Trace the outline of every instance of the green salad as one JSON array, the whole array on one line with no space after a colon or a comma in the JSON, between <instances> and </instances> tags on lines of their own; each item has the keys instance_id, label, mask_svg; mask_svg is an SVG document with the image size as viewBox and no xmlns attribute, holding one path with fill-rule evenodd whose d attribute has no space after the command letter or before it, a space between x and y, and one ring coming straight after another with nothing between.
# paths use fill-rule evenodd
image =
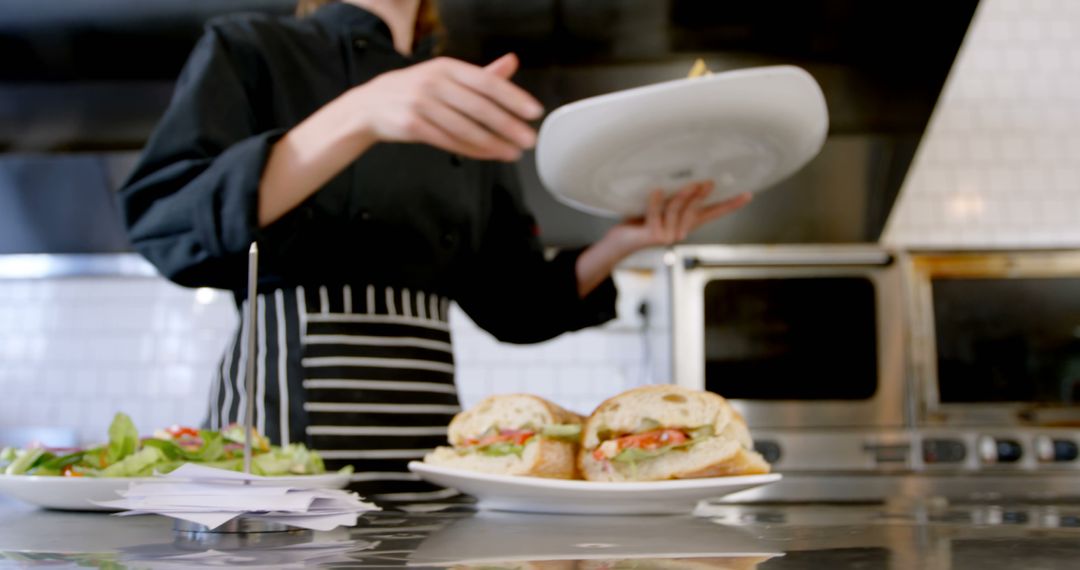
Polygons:
<instances>
[{"instance_id":1,"label":"green salad","mask_svg":"<svg viewBox=\"0 0 1080 570\"><path fill-rule=\"evenodd\" d=\"M0 453L0 473L11 475L28 475L82 477L138 477L169 472L186 463L194 463L217 468L240 471L243 467L244 427L234 424L219 432L178 426L156 431L150 438L140 438L130 416L118 412L109 428L107 444L86 449L4 448ZM271 445L266 437L252 433L252 474L269 476L325 474L324 462L317 453L306 448L303 444Z\"/></svg>"}]
</instances>

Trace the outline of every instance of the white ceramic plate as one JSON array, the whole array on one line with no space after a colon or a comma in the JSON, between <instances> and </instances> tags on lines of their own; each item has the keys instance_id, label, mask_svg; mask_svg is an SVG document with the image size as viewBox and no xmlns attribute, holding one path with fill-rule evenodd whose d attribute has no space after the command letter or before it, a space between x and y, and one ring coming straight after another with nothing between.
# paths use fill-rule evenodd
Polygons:
<instances>
[{"instance_id":1,"label":"white ceramic plate","mask_svg":"<svg viewBox=\"0 0 1080 570\"><path fill-rule=\"evenodd\" d=\"M769 187L797 171L819 153L828 131L828 111L820 87L806 71L794 66L772 66L726 72L703 77L670 81L585 99L561 107L550 114L539 131L536 156L540 180L558 200L589 213L610 216L637 216L644 212L649 194L656 189L672 192L693 181L712 180L716 186L708 202L717 202L744 192L755 192Z\"/></svg>"},{"instance_id":2,"label":"white ceramic plate","mask_svg":"<svg viewBox=\"0 0 1080 570\"><path fill-rule=\"evenodd\" d=\"M33 505L47 508L63 510L100 511L111 511L115 510L93 504L91 501L107 501L119 499L118 492L127 489L131 482L161 481L160 479L144 477L140 478L111 478L63 477L13 475L0 475L0 493ZM350 476L346 474L333 473L320 475L281 477L276 477L271 480L252 482L257 485L292 485L319 488L343 488L348 484Z\"/></svg>"},{"instance_id":3,"label":"white ceramic plate","mask_svg":"<svg viewBox=\"0 0 1080 570\"><path fill-rule=\"evenodd\" d=\"M683 514L692 512L700 500L718 497L781 480L781 474L740 476L633 483L610 483L548 479L535 477L496 475L432 465L414 461L409 463L409 469L428 481L442 486L454 488L477 498L480 509L541 513L582 514Z\"/></svg>"}]
</instances>

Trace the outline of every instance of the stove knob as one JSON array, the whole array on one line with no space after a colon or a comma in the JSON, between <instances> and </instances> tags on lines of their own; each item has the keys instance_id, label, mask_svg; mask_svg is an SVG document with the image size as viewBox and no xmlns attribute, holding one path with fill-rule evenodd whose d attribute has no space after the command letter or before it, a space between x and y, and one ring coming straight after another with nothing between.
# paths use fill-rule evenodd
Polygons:
<instances>
[{"instance_id":1,"label":"stove knob","mask_svg":"<svg viewBox=\"0 0 1080 570\"><path fill-rule=\"evenodd\" d=\"M1016 463L1023 457L1023 449L1020 443L1015 440L984 436L979 440L978 451L979 455L983 462L988 464L1003 463Z\"/></svg>"},{"instance_id":2,"label":"stove knob","mask_svg":"<svg viewBox=\"0 0 1080 570\"><path fill-rule=\"evenodd\" d=\"M754 440L754 450L761 454L765 461L771 464L777 463L780 459L782 455L781 448L778 442L767 440Z\"/></svg>"},{"instance_id":3,"label":"stove knob","mask_svg":"<svg viewBox=\"0 0 1080 570\"><path fill-rule=\"evenodd\" d=\"M1080 455L1080 446L1074 441L1059 439L1055 439L1048 436L1038 436L1035 441L1035 447L1037 456L1039 461L1047 463L1058 462L1066 462L1075 461Z\"/></svg>"},{"instance_id":4,"label":"stove knob","mask_svg":"<svg viewBox=\"0 0 1080 570\"><path fill-rule=\"evenodd\" d=\"M983 463L992 464L997 462L997 451L996 442L993 437L984 436L979 439L977 449L978 454Z\"/></svg>"},{"instance_id":5,"label":"stove knob","mask_svg":"<svg viewBox=\"0 0 1080 570\"><path fill-rule=\"evenodd\" d=\"M967 451L963 441L955 439L925 439L922 445L924 462L928 464L947 463L956 463L963 462L967 455Z\"/></svg>"}]
</instances>

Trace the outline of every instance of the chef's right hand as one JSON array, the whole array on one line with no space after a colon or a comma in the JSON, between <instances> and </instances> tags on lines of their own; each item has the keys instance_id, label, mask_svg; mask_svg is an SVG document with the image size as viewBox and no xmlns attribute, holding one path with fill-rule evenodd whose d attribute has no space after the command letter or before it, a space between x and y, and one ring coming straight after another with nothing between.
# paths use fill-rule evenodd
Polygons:
<instances>
[{"instance_id":1,"label":"chef's right hand","mask_svg":"<svg viewBox=\"0 0 1080 570\"><path fill-rule=\"evenodd\" d=\"M358 114L358 127L378 141L423 143L474 159L513 161L519 159L522 151L535 145L536 133L526 122L540 118L544 110L537 100L509 80L519 67L516 55L507 54L483 68L451 58L439 58L403 69L383 74L349 92Z\"/></svg>"}]
</instances>

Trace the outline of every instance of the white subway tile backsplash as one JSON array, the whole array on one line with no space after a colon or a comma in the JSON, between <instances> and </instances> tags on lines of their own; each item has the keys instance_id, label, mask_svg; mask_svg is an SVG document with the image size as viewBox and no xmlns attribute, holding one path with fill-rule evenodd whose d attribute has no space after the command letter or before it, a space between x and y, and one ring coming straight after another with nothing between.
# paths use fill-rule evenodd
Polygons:
<instances>
[{"instance_id":1,"label":"white subway tile backsplash","mask_svg":"<svg viewBox=\"0 0 1080 570\"><path fill-rule=\"evenodd\" d=\"M560 393L556 384L556 366L533 366L525 367L518 373L523 387L540 390L547 394L555 395Z\"/></svg>"},{"instance_id":2,"label":"white subway tile backsplash","mask_svg":"<svg viewBox=\"0 0 1080 570\"><path fill-rule=\"evenodd\" d=\"M1080 173L1077 169L1080 141L1080 3L1072 1L983 0L978 9L887 226L883 241L903 247L1074 247L1080 245L1080 210L1073 198L1080 192ZM934 209L946 212L944 217L927 217Z\"/></svg>"},{"instance_id":3,"label":"white subway tile backsplash","mask_svg":"<svg viewBox=\"0 0 1080 570\"><path fill-rule=\"evenodd\" d=\"M93 278L75 279L0 281L0 385L4 393L0 428L16 425L53 425L77 429L87 441L102 438L114 412L121 410L141 417L140 429L150 431L159 421L200 422L210 374L235 320L231 299L223 295L201 311L193 311L192 292L158 279ZM163 315L167 318L157 323L154 315Z\"/></svg>"}]
</instances>

